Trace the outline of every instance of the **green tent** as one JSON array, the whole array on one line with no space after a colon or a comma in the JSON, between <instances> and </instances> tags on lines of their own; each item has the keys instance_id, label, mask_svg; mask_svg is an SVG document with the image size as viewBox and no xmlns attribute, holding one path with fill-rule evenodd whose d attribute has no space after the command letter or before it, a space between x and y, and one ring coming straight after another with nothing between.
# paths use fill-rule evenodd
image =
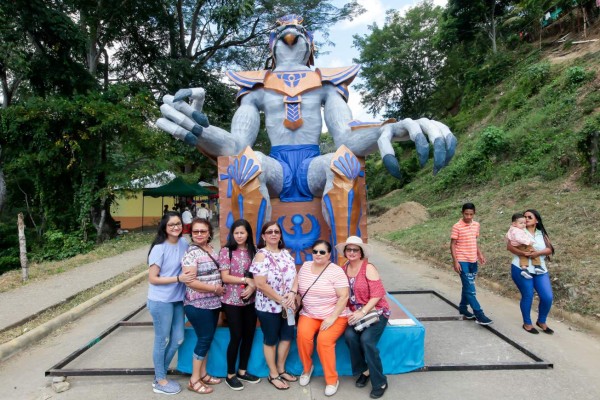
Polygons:
<instances>
[{"instance_id":1,"label":"green tent","mask_svg":"<svg viewBox=\"0 0 600 400\"><path fill-rule=\"evenodd\" d=\"M143 196L150 196L155 198L169 196L184 196L188 197L199 196L209 196L214 194L213 192L201 186L186 183L181 177L177 177L170 182L157 188L147 189L143 191Z\"/></svg>"},{"instance_id":2,"label":"green tent","mask_svg":"<svg viewBox=\"0 0 600 400\"><path fill-rule=\"evenodd\" d=\"M168 196L175 197L177 196L182 197L209 196L214 195L212 191L199 185L189 184L184 181L181 177L177 177L170 182L162 186L143 190L142 205L142 230L143 232L144 210L144 203L143 198L147 196L155 197L155 198Z\"/></svg>"}]
</instances>

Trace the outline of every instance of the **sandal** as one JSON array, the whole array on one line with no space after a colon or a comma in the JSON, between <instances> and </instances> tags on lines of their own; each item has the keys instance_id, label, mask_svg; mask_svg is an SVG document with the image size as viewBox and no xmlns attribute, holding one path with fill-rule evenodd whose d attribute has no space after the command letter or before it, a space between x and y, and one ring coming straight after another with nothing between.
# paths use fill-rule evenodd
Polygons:
<instances>
[{"instance_id":1,"label":"sandal","mask_svg":"<svg viewBox=\"0 0 600 400\"><path fill-rule=\"evenodd\" d=\"M298 380L298 378L292 374L285 370L279 374L279 377L284 380L288 382L297 382ZM287 378L286 376L283 375L286 375L290 377L291 378Z\"/></svg>"},{"instance_id":2,"label":"sandal","mask_svg":"<svg viewBox=\"0 0 600 400\"><path fill-rule=\"evenodd\" d=\"M269 375L268 378L268 382L276 388L276 389L281 390L286 390L290 388L289 386L281 387L277 386L275 382L273 381L278 381L283 384L286 384L284 380L281 377L281 376L274 377L274 378Z\"/></svg>"},{"instance_id":3,"label":"sandal","mask_svg":"<svg viewBox=\"0 0 600 400\"><path fill-rule=\"evenodd\" d=\"M221 383L221 379L213 377L208 374L207 374L200 378L202 382L203 383L209 385L216 385Z\"/></svg>"},{"instance_id":4,"label":"sandal","mask_svg":"<svg viewBox=\"0 0 600 400\"><path fill-rule=\"evenodd\" d=\"M199 380L195 382L193 382L190 380L188 384L187 389L194 392L198 394L209 394L213 392L213 389L205 385Z\"/></svg>"}]
</instances>

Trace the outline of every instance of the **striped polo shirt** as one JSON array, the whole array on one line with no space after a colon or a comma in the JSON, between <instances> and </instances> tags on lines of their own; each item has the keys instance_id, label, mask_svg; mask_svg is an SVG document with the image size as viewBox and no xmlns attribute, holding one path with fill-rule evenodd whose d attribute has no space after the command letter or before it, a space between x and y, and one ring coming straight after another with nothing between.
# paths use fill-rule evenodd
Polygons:
<instances>
[{"instance_id":1,"label":"striped polo shirt","mask_svg":"<svg viewBox=\"0 0 600 400\"><path fill-rule=\"evenodd\" d=\"M480 224L474 220L469 224L465 223L463 219L461 219L452 227L451 238L456 240L455 251L456 260L460 262L477 262L477 239L479 236Z\"/></svg>"}]
</instances>

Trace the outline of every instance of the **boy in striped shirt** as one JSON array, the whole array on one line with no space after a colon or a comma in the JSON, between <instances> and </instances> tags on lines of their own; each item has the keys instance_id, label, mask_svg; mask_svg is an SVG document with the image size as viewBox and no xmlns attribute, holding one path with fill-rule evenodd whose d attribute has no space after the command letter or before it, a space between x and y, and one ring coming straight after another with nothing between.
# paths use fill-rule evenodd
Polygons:
<instances>
[{"instance_id":1,"label":"boy in striped shirt","mask_svg":"<svg viewBox=\"0 0 600 400\"><path fill-rule=\"evenodd\" d=\"M453 267L456 272L460 274L462 286L461 300L459 306L459 312L467 319L475 319L477 324L484 325L492 324L493 321L484 314L476 297L475 280L478 269L478 260L483 265L486 261L484 256L479 247L477 240L479 236L479 223L473 220L475 213L475 205L472 203L465 203L462 207L462 218L453 226L451 234L451 243L450 248L453 261ZM467 306L471 306L473 313L469 312Z\"/></svg>"}]
</instances>

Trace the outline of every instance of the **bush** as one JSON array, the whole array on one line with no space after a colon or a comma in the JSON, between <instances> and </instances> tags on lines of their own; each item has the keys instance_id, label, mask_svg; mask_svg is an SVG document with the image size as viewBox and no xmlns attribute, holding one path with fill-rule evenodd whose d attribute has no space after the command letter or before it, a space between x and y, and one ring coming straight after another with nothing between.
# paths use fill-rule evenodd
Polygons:
<instances>
[{"instance_id":1,"label":"bush","mask_svg":"<svg viewBox=\"0 0 600 400\"><path fill-rule=\"evenodd\" d=\"M577 66L568 68L565 72L565 81L566 85L573 87L577 87L586 81L592 79L596 74L592 71L586 71L585 67Z\"/></svg>"},{"instance_id":2,"label":"bush","mask_svg":"<svg viewBox=\"0 0 600 400\"><path fill-rule=\"evenodd\" d=\"M20 268L18 235L16 223L14 224L0 222L0 274L10 270Z\"/></svg>"},{"instance_id":3,"label":"bush","mask_svg":"<svg viewBox=\"0 0 600 400\"><path fill-rule=\"evenodd\" d=\"M494 126L489 126L483 130L478 141L478 145L477 146L479 150L486 157L497 156L504 154L508 147L508 141L506 132L501 128Z\"/></svg>"},{"instance_id":4,"label":"bush","mask_svg":"<svg viewBox=\"0 0 600 400\"><path fill-rule=\"evenodd\" d=\"M35 254L35 258L41 260L59 260L67 258L90 251L93 247L93 243L88 241L88 242L82 240L79 233L65 233L55 230L50 230L44 233L44 241L41 250Z\"/></svg>"},{"instance_id":5,"label":"bush","mask_svg":"<svg viewBox=\"0 0 600 400\"><path fill-rule=\"evenodd\" d=\"M519 86L524 89L526 95L530 96L538 92L541 87L545 84L549 76L550 72L550 64L547 62L543 62L535 64L529 66L524 69L523 74L519 81Z\"/></svg>"}]
</instances>

